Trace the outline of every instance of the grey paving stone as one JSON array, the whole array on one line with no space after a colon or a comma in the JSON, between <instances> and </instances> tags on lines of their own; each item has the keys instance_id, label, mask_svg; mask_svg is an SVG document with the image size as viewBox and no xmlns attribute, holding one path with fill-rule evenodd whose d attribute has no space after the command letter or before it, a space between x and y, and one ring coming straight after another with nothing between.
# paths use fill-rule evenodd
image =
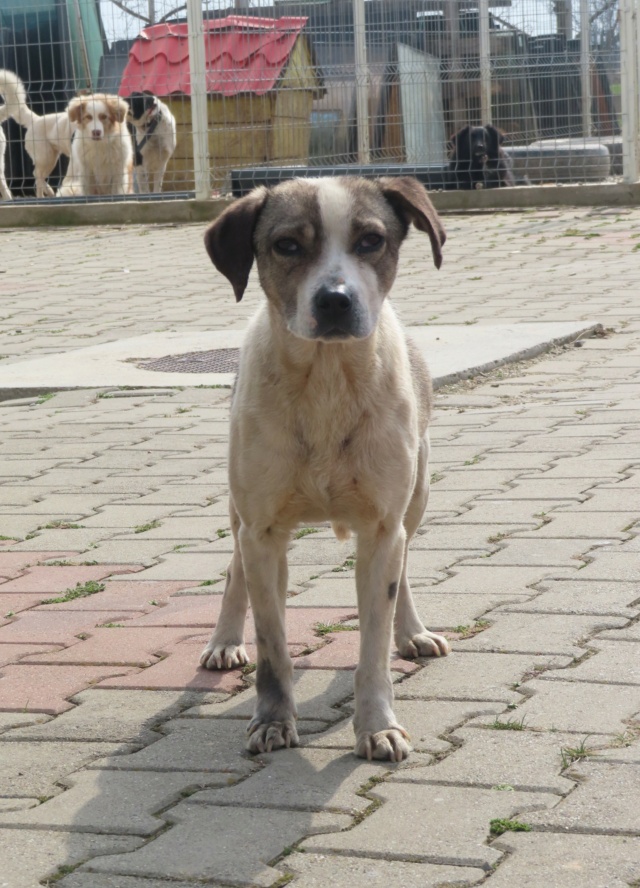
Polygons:
<instances>
[{"instance_id":1,"label":"grey paving stone","mask_svg":"<svg viewBox=\"0 0 640 888\"><path fill-rule=\"evenodd\" d=\"M573 501L580 502L586 498L587 494L596 482L591 479L577 477L569 479L545 479L544 475L540 475L533 480L529 479L523 480L518 479L508 489L478 496L478 501L518 501L527 500L552 502Z\"/></svg>"},{"instance_id":2,"label":"grey paving stone","mask_svg":"<svg viewBox=\"0 0 640 888\"><path fill-rule=\"evenodd\" d=\"M248 808L215 807L183 802L164 815L173 827L153 841L131 854L111 856L94 859L82 867L81 871L138 875L154 878L217 880L238 885L270 886L281 877L281 872L268 865L285 849L306 835L345 828L351 819L344 815L323 813L308 813ZM239 836L246 836L251 838L239 846Z\"/></svg>"},{"instance_id":3,"label":"grey paving stone","mask_svg":"<svg viewBox=\"0 0 640 888\"><path fill-rule=\"evenodd\" d=\"M59 780L100 757L116 753L120 745L107 743L59 742L43 743L12 740L10 734L8 739L0 741L0 796L21 797L39 797L56 795L62 791L60 787L56 785Z\"/></svg>"},{"instance_id":4,"label":"grey paving stone","mask_svg":"<svg viewBox=\"0 0 640 888\"><path fill-rule=\"evenodd\" d=\"M454 740L463 743L460 747L454 747L446 758L425 768L414 768L406 772L398 772L390 778L391 782L412 782L417 781L475 785L481 788L507 791L511 789L555 792L565 794L574 788L574 782L561 775L561 748L576 745L575 736L566 734L469 728L460 728L453 732Z\"/></svg>"},{"instance_id":5,"label":"grey paving stone","mask_svg":"<svg viewBox=\"0 0 640 888\"><path fill-rule=\"evenodd\" d=\"M624 530L637 517L637 513L617 511L607 512L598 512L597 518L590 512L583 512L564 510L551 512L545 517L550 520L538 529L516 532L514 538L528 538L532 539L545 538L577 538L597 540L616 539L626 539L630 534Z\"/></svg>"},{"instance_id":6,"label":"grey paving stone","mask_svg":"<svg viewBox=\"0 0 640 888\"><path fill-rule=\"evenodd\" d=\"M608 639L631 642L640 642L640 627L637 622L622 629L603 632L598 638Z\"/></svg>"},{"instance_id":7,"label":"grey paving stone","mask_svg":"<svg viewBox=\"0 0 640 888\"><path fill-rule=\"evenodd\" d=\"M229 555L225 553L214 554L210 553L199 554L199 555L170 552L157 564L138 574L138 578L142 580L187 580L202 581L212 578L216 578L225 572L229 562Z\"/></svg>"},{"instance_id":8,"label":"grey paving stone","mask_svg":"<svg viewBox=\"0 0 640 888\"><path fill-rule=\"evenodd\" d=\"M464 512L447 520L448 524L457 525L479 524L483 525L504 525L518 527L526 526L537 527L542 523L542 518L536 517L543 512L550 512L558 507L558 503L553 501L546 504L537 501L533 502L528 500L499 503L484 500L482 501L472 501ZM499 530L505 529L501 526Z\"/></svg>"},{"instance_id":9,"label":"grey paving stone","mask_svg":"<svg viewBox=\"0 0 640 888\"><path fill-rule=\"evenodd\" d=\"M528 654L510 654L455 651L446 658L428 660L423 669L407 678L395 689L396 699L438 699L484 701L494 701L508 703L521 701L521 694L516 693L513 686L551 667L557 668L568 665L572 659L568 657Z\"/></svg>"},{"instance_id":10,"label":"grey paving stone","mask_svg":"<svg viewBox=\"0 0 640 888\"><path fill-rule=\"evenodd\" d=\"M422 863L411 863L400 860L389 861L378 859L339 856L309 853L294 853L286 858L278 867L286 872L295 874L294 885L298 888L365 888L404 888L408 885L416 885L422 888L446 888L461 884L472 885L481 881L486 875L481 868L439 866Z\"/></svg>"},{"instance_id":11,"label":"grey paving stone","mask_svg":"<svg viewBox=\"0 0 640 888\"><path fill-rule=\"evenodd\" d=\"M236 719L184 718L174 718L162 725L161 733L156 733L156 740L138 752L128 755L114 755L94 762L94 767L121 770L133 770L174 771L178 765L181 771L226 772L236 775L250 773L258 767L257 760L243 754L245 723Z\"/></svg>"},{"instance_id":12,"label":"grey paving stone","mask_svg":"<svg viewBox=\"0 0 640 888\"><path fill-rule=\"evenodd\" d=\"M57 888L194 888L194 882L189 882L159 879L149 879L144 877L90 873L77 871L55 883ZM206 888L216 888L215 883L207 881ZM206 884L201 882L200 885Z\"/></svg>"},{"instance_id":13,"label":"grey paving stone","mask_svg":"<svg viewBox=\"0 0 640 888\"><path fill-rule=\"evenodd\" d=\"M194 692L104 690L85 690L71 699L79 705L54 719L42 724L34 724L15 729L12 733L12 739L33 740L109 741L144 745L158 739L158 734L151 729L202 700L202 695Z\"/></svg>"},{"instance_id":14,"label":"grey paving stone","mask_svg":"<svg viewBox=\"0 0 640 888\"><path fill-rule=\"evenodd\" d=\"M589 555L595 559L580 570L580 579L589 579L636 582L638 578L638 554L634 552L627 552L620 546L617 551L601 551L595 550Z\"/></svg>"},{"instance_id":15,"label":"grey paving stone","mask_svg":"<svg viewBox=\"0 0 640 888\"><path fill-rule=\"evenodd\" d=\"M640 839L621 836L588 836L570 834L536 833L521 833L505 833L493 846L507 849L510 853L491 877L492 888L539 888L546 885L555 888L626 888L637 878L640 871Z\"/></svg>"},{"instance_id":16,"label":"grey paving stone","mask_svg":"<svg viewBox=\"0 0 640 888\"><path fill-rule=\"evenodd\" d=\"M582 512L632 512L637 511L638 492L636 488L624 486L624 482L620 482L614 486L609 487L604 485L595 487L588 491L589 495L587 499L579 505ZM569 508L575 508L572 504Z\"/></svg>"},{"instance_id":17,"label":"grey paving stone","mask_svg":"<svg viewBox=\"0 0 640 888\"><path fill-rule=\"evenodd\" d=\"M301 845L304 851L345 853L435 863L488 868L498 862L501 856L499 852L485 844L491 819L518 816L523 820L534 808L552 805L558 796L538 793L506 792L460 787L392 783L377 786L368 794L373 798L381 800L384 804L352 830L308 839Z\"/></svg>"},{"instance_id":18,"label":"grey paving stone","mask_svg":"<svg viewBox=\"0 0 640 888\"><path fill-rule=\"evenodd\" d=\"M75 866L90 857L101 854L125 854L139 847L143 840L127 836L95 836L88 833L53 831L37 829L0 829L0 858L2 862L2 871L0 875L0 888L39 888L42 884L41 880L59 873L62 867Z\"/></svg>"},{"instance_id":19,"label":"grey paving stone","mask_svg":"<svg viewBox=\"0 0 640 888\"><path fill-rule=\"evenodd\" d=\"M27 828L73 829L90 832L148 836L163 828L165 824L163 818L153 815L179 800L186 793L227 782L223 776L197 772L119 772L111 770L80 771L63 781L69 788L63 793L28 811L2 813L0 817L0 825Z\"/></svg>"},{"instance_id":20,"label":"grey paving stone","mask_svg":"<svg viewBox=\"0 0 640 888\"><path fill-rule=\"evenodd\" d=\"M589 647L597 652L571 669L570 679L575 682L590 682L623 685L640 685L640 653L636 645L611 641L604 641L600 637L592 639ZM567 680L568 674L565 670L545 672L544 680Z\"/></svg>"},{"instance_id":21,"label":"grey paving stone","mask_svg":"<svg viewBox=\"0 0 640 888\"><path fill-rule=\"evenodd\" d=\"M582 735L599 734L622 735L626 731L628 720L637 718L640 711L640 689L633 687L570 681L550 681L534 679L526 683L527 691L534 694L518 708L518 718L524 718L527 729L578 733Z\"/></svg>"},{"instance_id":22,"label":"grey paving stone","mask_svg":"<svg viewBox=\"0 0 640 888\"><path fill-rule=\"evenodd\" d=\"M5 733L15 728L24 727L31 725L37 725L47 723L51 718L51 716L35 713L5 712L0 712L0 735Z\"/></svg>"},{"instance_id":23,"label":"grey paving stone","mask_svg":"<svg viewBox=\"0 0 640 888\"><path fill-rule=\"evenodd\" d=\"M373 777L382 777L389 769L389 763L369 763L350 754L328 749L299 748L279 751L275 754L261 756L264 766L261 770L235 786L202 792L193 797L193 803L271 808L306 811L327 809L353 815L367 808L371 802L355 793Z\"/></svg>"},{"instance_id":24,"label":"grey paving stone","mask_svg":"<svg viewBox=\"0 0 640 888\"><path fill-rule=\"evenodd\" d=\"M632 618L640 611L640 598L638 585L632 583L596 581L583 581L577 578L573 580L542 580L537 588L543 590L526 601L521 601L499 608L507 612L618 616Z\"/></svg>"},{"instance_id":25,"label":"grey paving stone","mask_svg":"<svg viewBox=\"0 0 640 888\"><path fill-rule=\"evenodd\" d=\"M483 563L473 567L462 564L456 564L452 571L453 575L446 579L436 591L447 593L478 594L526 594L531 586L550 574L556 574L553 568L501 566L494 565L491 559L486 559Z\"/></svg>"},{"instance_id":26,"label":"grey paving stone","mask_svg":"<svg viewBox=\"0 0 640 888\"><path fill-rule=\"evenodd\" d=\"M586 559L582 557L594 547L594 539L549 539L541 538L529 539L509 538L501 542L501 548L486 559L493 565L518 566L558 567L580 568ZM475 565L479 563L477 558L465 558L464 564Z\"/></svg>"},{"instance_id":27,"label":"grey paving stone","mask_svg":"<svg viewBox=\"0 0 640 888\"><path fill-rule=\"evenodd\" d=\"M344 713L335 708L353 696L353 673L349 670L328 670L307 669L294 671L294 693L299 719L306 719L333 722L343 717ZM255 687L252 687L224 702L197 705L183 713L184 716L248 719L252 717L256 699ZM241 721L238 725L239 732L244 731Z\"/></svg>"},{"instance_id":28,"label":"grey paving stone","mask_svg":"<svg viewBox=\"0 0 640 888\"><path fill-rule=\"evenodd\" d=\"M498 615L487 614L485 618L491 620L495 617L495 622L491 627L469 639L456 642L454 647L472 651L483 651L552 654L570 656L580 656L584 651L579 642L590 637L594 633L607 628L624 626L626 619L612 617L546 614L502 614Z\"/></svg>"},{"instance_id":29,"label":"grey paving stone","mask_svg":"<svg viewBox=\"0 0 640 888\"><path fill-rule=\"evenodd\" d=\"M640 835L640 807L637 802L640 791L640 767L634 764L607 763L584 760L573 765L568 773L576 775L580 781L574 792L557 804L553 809L532 815L529 823L549 829L587 833Z\"/></svg>"}]
</instances>

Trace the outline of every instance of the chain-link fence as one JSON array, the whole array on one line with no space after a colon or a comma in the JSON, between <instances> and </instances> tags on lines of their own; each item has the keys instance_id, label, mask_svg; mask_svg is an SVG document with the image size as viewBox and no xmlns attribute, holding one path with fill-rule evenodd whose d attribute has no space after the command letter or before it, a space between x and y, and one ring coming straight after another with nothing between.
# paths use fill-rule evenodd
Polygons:
<instances>
[{"instance_id":1,"label":"chain-link fence","mask_svg":"<svg viewBox=\"0 0 640 888\"><path fill-rule=\"evenodd\" d=\"M639 0L274 0L268 5L257 0L185 0L0 0L0 90L6 102L0 109L4 138L5 178L14 198L101 200L130 195L169 198L243 192L256 183L276 181L286 176L354 171L416 174L432 189L638 180Z\"/></svg>"}]
</instances>

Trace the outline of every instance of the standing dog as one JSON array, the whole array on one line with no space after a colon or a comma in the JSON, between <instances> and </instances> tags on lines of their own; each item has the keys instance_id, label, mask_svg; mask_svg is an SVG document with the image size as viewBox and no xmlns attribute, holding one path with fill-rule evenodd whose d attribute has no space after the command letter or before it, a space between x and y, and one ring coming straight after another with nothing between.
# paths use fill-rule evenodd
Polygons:
<instances>
[{"instance_id":1,"label":"standing dog","mask_svg":"<svg viewBox=\"0 0 640 888\"><path fill-rule=\"evenodd\" d=\"M270 190L261 187L231 205L207 231L204 243L215 266L232 284L237 301L243 297L254 257L267 298L248 329L231 406L229 475L231 524L235 543L218 624L200 660L208 668L230 668L248 663L243 641L248 599L253 609L257 643L257 707L249 728L248 750L256 752L298 745L291 662L286 642L287 549L292 531L301 523L330 521L339 540L357 534L356 583L361 631L361 655L355 678L355 753L361 757L399 761L409 754L408 734L395 718L388 656L395 611L395 643L404 658L448 654L447 640L426 630L415 610L407 578L406 549L423 516L429 488L427 429L431 397L429 372L416 347L407 341L387 297L396 275L399 250L411 223L429 235L435 266L441 265L445 232L424 188L412 178L383 179L330 178L287 181Z\"/></svg>"},{"instance_id":2,"label":"standing dog","mask_svg":"<svg viewBox=\"0 0 640 888\"><path fill-rule=\"evenodd\" d=\"M80 195L96 196L131 194L133 181L133 149L130 135L125 122L129 108L127 102L115 95L101 94L92 94L72 99L67 110L69 119L76 129L72 142L69 170L59 191L60 196Z\"/></svg>"},{"instance_id":3,"label":"standing dog","mask_svg":"<svg viewBox=\"0 0 640 888\"><path fill-rule=\"evenodd\" d=\"M481 188L489 188L508 187L516 185L511 159L501 146L504 141L504 134L491 124L483 127L467 126L458 131L452 138L449 144L450 170L452 177L451 188L467 190Z\"/></svg>"},{"instance_id":4,"label":"standing dog","mask_svg":"<svg viewBox=\"0 0 640 888\"><path fill-rule=\"evenodd\" d=\"M15 73L2 69L0 73L0 93L6 104L0 110L0 122L10 116L19 124L25 128L24 146L34 165L36 198L53 197L54 191L46 180L53 170L61 154L69 156L71 152L71 141L75 127L66 112L52 113L42 116L35 113L28 107L26 93L23 82Z\"/></svg>"},{"instance_id":5,"label":"standing dog","mask_svg":"<svg viewBox=\"0 0 640 888\"><path fill-rule=\"evenodd\" d=\"M128 120L134 128L135 136L135 170L139 191L143 193L162 191L163 180L167 165L176 148L177 138L175 118L167 106L150 92L134 92L127 98L130 106Z\"/></svg>"}]
</instances>

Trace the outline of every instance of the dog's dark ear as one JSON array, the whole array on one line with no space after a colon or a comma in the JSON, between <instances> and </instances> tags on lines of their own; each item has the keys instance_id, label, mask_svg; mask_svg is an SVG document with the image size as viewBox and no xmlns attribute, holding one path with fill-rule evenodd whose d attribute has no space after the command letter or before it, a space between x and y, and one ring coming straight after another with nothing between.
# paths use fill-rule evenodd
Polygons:
<instances>
[{"instance_id":1,"label":"dog's dark ear","mask_svg":"<svg viewBox=\"0 0 640 888\"><path fill-rule=\"evenodd\" d=\"M241 300L246 288L254 257L253 236L256 224L267 197L267 188L261 187L235 202L222 213L220 217L211 224L205 234L205 246L208 254L215 267L231 282L237 302Z\"/></svg>"},{"instance_id":2,"label":"dog's dark ear","mask_svg":"<svg viewBox=\"0 0 640 888\"><path fill-rule=\"evenodd\" d=\"M500 146L504 141L504 134L499 129L492 125L488 125L484 127L488 137L489 147L489 151L497 155Z\"/></svg>"},{"instance_id":3,"label":"dog's dark ear","mask_svg":"<svg viewBox=\"0 0 640 888\"><path fill-rule=\"evenodd\" d=\"M446 239L446 234L443 226L431 202L423 185L414 178L410 177L400 177L396 178L383 178L378 181L384 195L407 226L412 223L420 230L428 234L431 242L434 264L439 269L442 263L442 248Z\"/></svg>"}]
</instances>

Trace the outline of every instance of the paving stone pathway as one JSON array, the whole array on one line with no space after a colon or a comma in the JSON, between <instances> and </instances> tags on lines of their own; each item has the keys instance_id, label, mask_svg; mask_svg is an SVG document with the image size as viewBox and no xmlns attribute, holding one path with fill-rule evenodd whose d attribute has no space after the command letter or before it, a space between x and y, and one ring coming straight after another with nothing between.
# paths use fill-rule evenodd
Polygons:
<instances>
[{"instance_id":1,"label":"paving stone pathway","mask_svg":"<svg viewBox=\"0 0 640 888\"><path fill-rule=\"evenodd\" d=\"M494 888L614 888L640 884L640 209L542 211L449 218L444 269L433 272L417 235L408 241L394 299L406 324L485 324L569 320L600 321L608 335L440 392L433 425L432 497L409 558L418 611L430 628L448 633L454 650L449 658L411 663L391 654L399 717L411 733L414 753L402 766L360 761L351 754L352 681L359 641L351 545L337 543L326 526L305 528L292 542L288 632L294 662L302 747L250 759L241 749L254 698L252 668L214 674L197 668L198 655L215 621L231 549L226 497L228 390L196 388L168 391L79 391L0 403L0 888L187 888L191 886L384 886L388 888L490 885ZM241 329L258 299L256 282L238 306L207 263L200 225L39 231L0 231L0 355L6 362L163 329Z\"/></svg>"}]
</instances>

